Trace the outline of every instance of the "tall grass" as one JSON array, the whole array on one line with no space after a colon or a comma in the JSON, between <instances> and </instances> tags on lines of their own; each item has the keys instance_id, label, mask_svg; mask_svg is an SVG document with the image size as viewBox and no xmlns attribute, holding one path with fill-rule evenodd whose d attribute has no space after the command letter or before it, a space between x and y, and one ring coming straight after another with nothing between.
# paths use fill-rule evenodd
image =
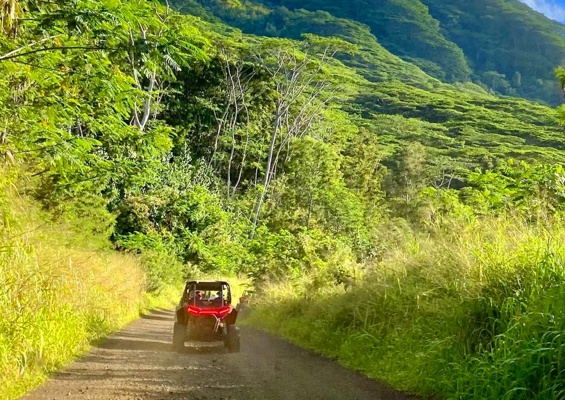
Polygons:
<instances>
[{"instance_id":1,"label":"tall grass","mask_svg":"<svg viewBox=\"0 0 565 400\"><path fill-rule=\"evenodd\" d=\"M21 198L9 183L16 180L6 171L0 171L0 399L14 399L45 379L46 375L60 367L85 350L90 342L104 336L138 316L141 308L147 305L148 298L145 294L145 275L137 258L94 247L88 245L89 240L62 223L53 223L32 203ZM152 297L153 305L164 298L162 294Z\"/></svg>"},{"instance_id":2,"label":"tall grass","mask_svg":"<svg viewBox=\"0 0 565 400\"><path fill-rule=\"evenodd\" d=\"M309 275L296 282L274 285L266 289L250 318L250 323L284 336L302 345L314 349L370 376L389 382L399 389L449 399L565 399L565 246L565 229L557 223L547 226L532 225L515 218L480 219L470 224L451 224L426 235L406 231L383 244L382 259L364 269L363 277L350 289L329 281L321 289L311 283L318 277Z\"/></svg>"}]
</instances>

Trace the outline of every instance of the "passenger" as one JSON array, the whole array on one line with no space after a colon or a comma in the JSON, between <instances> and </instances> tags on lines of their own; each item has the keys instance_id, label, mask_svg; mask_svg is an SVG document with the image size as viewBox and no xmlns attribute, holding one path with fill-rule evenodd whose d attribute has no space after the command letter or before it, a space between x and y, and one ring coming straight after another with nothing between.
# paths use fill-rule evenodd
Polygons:
<instances>
[{"instance_id":1,"label":"passenger","mask_svg":"<svg viewBox=\"0 0 565 400\"><path fill-rule=\"evenodd\" d=\"M213 300L216 306L217 305L223 305L223 295L222 291L218 291L215 296Z\"/></svg>"},{"instance_id":2,"label":"passenger","mask_svg":"<svg viewBox=\"0 0 565 400\"><path fill-rule=\"evenodd\" d=\"M194 291L191 291L189 294L189 302L194 302L195 305L198 305L198 303L201 303L202 299L202 292L198 290Z\"/></svg>"}]
</instances>

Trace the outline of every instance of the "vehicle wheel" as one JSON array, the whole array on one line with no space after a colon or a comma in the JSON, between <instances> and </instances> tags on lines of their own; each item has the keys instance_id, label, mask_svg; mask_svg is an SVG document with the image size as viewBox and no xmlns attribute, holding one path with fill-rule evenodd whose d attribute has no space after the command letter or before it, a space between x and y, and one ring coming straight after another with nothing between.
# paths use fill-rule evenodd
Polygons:
<instances>
[{"instance_id":1,"label":"vehicle wheel","mask_svg":"<svg viewBox=\"0 0 565 400\"><path fill-rule=\"evenodd\" d=\"M174 351L182 351L184 348L184 344L186 336L186 332L187 326L176 322L174 324L172 346Z\"/></svg>"},{"instance_id":2,"label":"vehicle wheel","mask_svg":"<svg viewBox=\"0 0 565 400\"><path fill-rule=\"evenodd\" d=\"M228 330L227 337L225 341L225 345L230 353L236 353L240 351L240 337L239 328L238 328L233 325L228 325Z\"/></svg>"}]
</instances>

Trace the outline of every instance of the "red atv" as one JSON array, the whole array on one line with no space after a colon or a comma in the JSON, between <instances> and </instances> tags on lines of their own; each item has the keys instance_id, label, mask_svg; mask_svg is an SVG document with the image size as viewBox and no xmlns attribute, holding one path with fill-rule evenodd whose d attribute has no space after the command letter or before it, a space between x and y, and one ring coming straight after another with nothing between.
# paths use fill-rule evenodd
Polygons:
<instances>
[{"instance_id":1,"label":"red atv","mask_svg":"<svg viewBox=\"0 0 565 400\"><path fill-rule=\"evenodd\" d=\"M240 346L240 337L239 330L235 325L238 312L231 304L231 291L229 283L224 281L189 281L186 285L183 294L176 311L173 335L173 349L181 352L184 347L185 341L222 341L229 352L239 352Z\"/></svg>"}]
</instances>

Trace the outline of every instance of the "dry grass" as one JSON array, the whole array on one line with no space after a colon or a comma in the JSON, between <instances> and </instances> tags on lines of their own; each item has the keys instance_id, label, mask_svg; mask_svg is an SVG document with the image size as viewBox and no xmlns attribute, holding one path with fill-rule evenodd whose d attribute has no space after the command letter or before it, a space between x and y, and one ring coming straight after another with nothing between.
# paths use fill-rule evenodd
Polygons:
<instances>
[{"instance_id":1,"label":"dry grass","mask_svg":"<svg viewBox=\"0 0 565 400\"><path fill-rule=\"evenodd\" d=\"M0 399L16 398L45 379L46 375L72 360L78 354L87 349L90 342L104 336L138 316L141 308L147 305L144 275L137 258L101 249L84 247L85 240L76 238L78 234L62 223L50 223L47 217L32 203L21 198L10 182L15 181L15 176L0 170Z\"/></svg>"}]
</instances>

